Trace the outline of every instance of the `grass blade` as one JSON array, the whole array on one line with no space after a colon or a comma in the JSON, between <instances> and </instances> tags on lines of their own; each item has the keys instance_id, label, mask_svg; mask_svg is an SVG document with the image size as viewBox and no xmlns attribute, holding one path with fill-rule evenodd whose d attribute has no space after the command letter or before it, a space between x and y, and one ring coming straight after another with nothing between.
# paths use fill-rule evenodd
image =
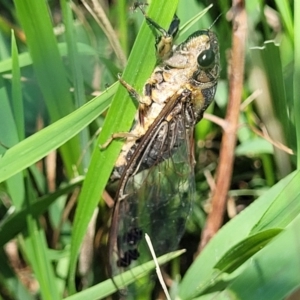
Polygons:
<instances>
[{"instance_id":1,"label":"grass blade","mask_svg":"<svg viewBox=\"0 0 300 300\"><path fill-rule=\"evenodd\" d=\"M121 141L113 141L109 147L101 152L97 147L92 156L91 162L80 196L74 222L72 237L70 271L69 285L73 294L75 291L74 280L77 257L82 240L85 234L88 223L99 200L100 195L104 189L121 148ZM139 91L150 74L154 67L156 60L154 46L153 47L155 38L149 26L144 22L138 35L134 46L131 52L126 69L122 77L127 81L133 84L135 88ZM113 132L120 132L128 131L131 125L136 110L135 106L129 97L126 90L121 86L117 91L107 116L101 133L98 140L98 144L103 144ZM168 0L164 2L163 8L157 0L151 3L148 13L150 17L154 17L156 22L166 27L170 24L177 6L177 1ZM153 52L148 50L153 48Z\"/></svg>"}]
</instances>

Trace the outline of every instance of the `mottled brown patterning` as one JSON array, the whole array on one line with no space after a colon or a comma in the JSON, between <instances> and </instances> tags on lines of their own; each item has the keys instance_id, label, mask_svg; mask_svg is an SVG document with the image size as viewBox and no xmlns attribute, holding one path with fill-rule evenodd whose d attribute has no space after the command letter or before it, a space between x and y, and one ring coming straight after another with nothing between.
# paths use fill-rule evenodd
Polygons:
<instances>
[{"instance_id":1,"label":"mottled brown patterning","mask_svg":"<svg viewBox=\"0 0 300 300\"><path fill-rule=\"evenodd\" d=\"M160 60L144 87L142 97L130 85L120 78L120 81L132 96L138 100L139 108L132 128L128 134L124 134L125 141L110 180L119 180L111 224L109 240L110 274L114 276L143 263L150 260L144 236L146 232L150 237L157 255L159 256L175 249L183 233L186 221L191 210L191 205L194 192L193 153L193 131L195 126L201 119L204 112L214 98L219 74L219 48L216 35L210 30L199 30L192 34L182 43L176 46L171 45L179 27L179 19L175 17L167 32L145 15L149 24L161 32L162 36L156 42L157 53ZM115 137L123 136L118 133Z\"/></svg>"}]
</instances>

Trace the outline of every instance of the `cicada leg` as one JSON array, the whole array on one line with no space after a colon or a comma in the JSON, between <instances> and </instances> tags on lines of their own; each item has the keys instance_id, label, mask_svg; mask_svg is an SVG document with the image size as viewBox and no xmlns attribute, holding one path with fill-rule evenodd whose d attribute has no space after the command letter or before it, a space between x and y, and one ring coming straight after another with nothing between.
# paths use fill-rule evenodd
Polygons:
<instances>
[{"instance_id":1,"label":"cicada leg","mask_svg":"<svg viewBox=\"0 0 300 300\"><path fill-rule=\"evenodd\" d=\"M166 34L164 34L156 38L156 45L155 43L156 50L156 54L159 58L163 60L169 57L172 53L173 41L178 31L180 21L176 15L175 15ZM154 28L158 28L154 26L153 24Z\"/></svg>"},{"instance_id":2,"label":"cicada leg","mask_svg":"<svg viewBox=\"0 0 300 300\"><path fill-rule=\"evenodd\" d=\"M136 139L139 137L129 132L120 132L116 133L113 133L104 144L98 146L102 150L107 148L114 139L122 139L131 138Z\"/></svg>"},{"instance_id":3,"label":"cicada leg","mask_svg":"<svg viewBox=\"0 0 300 300\"><path fill-rule=\"evenodd\" d=\"M167 31L158 24L155 21L148 17L143 8L144 5L140 3L135 3L135 7L141 8L140 9L144 16L148 24L153 27L162 34L156 38L156 43L155 45L156 49L156 53L159 58L163 60L167 58L171 55L173 43L178 31L180 22L179 18L175 15L174 16L172 21L169 27L168 31Z\"/></svg>"},{"instance_id":4,"label":"cicada leg","mask_svg":"<svg viewBox=\"0 0 300 300\"><path fill-rule=\"evenodd\" d=\"M148 92L150 93L147 97L146 94L147 94L146 92L144 97L139 94L134 88L123 79L121 78L120 74L118 74L118 78L120 83L124 86L130 95L139 102L139 111L143 111L144 110L144 106L149 106L151 103L151 97L150 99L151 91ZM122 138L131 138L135 139L140 138L129 132L119 132L111 135L109 139L103 144L98 147L102 150L108 147L111 142L115 139Z\"/></svg>"},{"instance_id":5,"label":"cicada leg","mask_svg":"<svg viewBox=\"0 0 300 300\"><path fill-rule=\"evenodd\" d=\"M143 104L148 106L150 105L152 101L151 101L150 97L147 97L150 95L145 95L145 97L141 96L138 92L119 75L118 74L118 79L119 81L126 89L131 96L138 101L139 104Z\"/></svg>"},{"instance_id":6,"label":"cicada leg","mask_svg":"<svg viewBox=\"0 0 300 300\"><path fill-rule=\"evenodd\" d=\"M152 89L152 85L155 83L150 80L148 80L144 88L144 95L142 96L129 84L123 79L118 75L119 82L123 85L131 96L138 101L139 105L138 112L139 110L139 121L142 126L143 126L144 122L144 116L148 107L151 105L152 101L151 97Z\"/></svg>"}]
</instances>

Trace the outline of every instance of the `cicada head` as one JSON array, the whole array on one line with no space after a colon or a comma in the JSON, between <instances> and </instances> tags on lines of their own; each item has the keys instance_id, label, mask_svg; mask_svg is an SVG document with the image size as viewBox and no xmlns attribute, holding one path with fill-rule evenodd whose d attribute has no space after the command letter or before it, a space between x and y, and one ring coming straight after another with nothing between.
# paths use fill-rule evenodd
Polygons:
<instances>
[{"instance_id":1,"label":"cicada head","mask_svg":"<svg viewBox=\"0 0 300 300\"><path fill-rule=\"evenodd\" d=\"M175 68L180 70L184 69L186 70L185 75L187 80L191 82L195 85L203 87L212 86L216 84L219 77L220 67L220 58L218 41L215 33L210 30L199 30L188 37L184 42L177 46L170 58L164 62L168 67Z\"/></svg>"},{"instance_id":2,"label":"cicada head","mask_svg":"<svg viewBox=\"0 0 300 300\"><path fill-rule=\"evenodd\" d=\"M168 59L164 61L164 67L165 73L172 73L172 83L185 88L190 91L191 95L190 99L195 122L196 124L202 117L203 113L214 98L220 71L220 58L218 41L215 33L209 29L207 30L201 30L197 31L191 35L173 51L173 55Z\"/></svg>"},{"instance_id":3,"label":"cicada head","mask_svg":"<svg viewBox=\"0 0 300 300\"><path fill-rule=\"evenodd\" d=\"M220 61L219 46L217 38L215 33L210 30L201 30L196 32L189 37L185 43L185 47L189 48L193 50L196 69L192 76L192 81L197 85L215 85L219 77L220 67Z\"/></svg>"}]
</instances>

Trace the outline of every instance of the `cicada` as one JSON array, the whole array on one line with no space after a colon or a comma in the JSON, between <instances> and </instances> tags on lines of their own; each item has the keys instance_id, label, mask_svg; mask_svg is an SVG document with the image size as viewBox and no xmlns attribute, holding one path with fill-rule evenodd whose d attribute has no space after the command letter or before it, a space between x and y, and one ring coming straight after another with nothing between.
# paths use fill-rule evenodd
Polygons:
<instances>
[{"instance_id":1,"label":"cicada","mask_svg":"<svg viewBox=\"0 0 300 300\"><path fill-rule=\"evenodd\" d=\"M192 34L182 43L178 45L172 45L179 26L179 19L175 16L167 32L145 14L141 8L149 25L157 29L161 34L156 42L156 50L159 62L144 86L143 95L139 95L135 89L121 78L120 82L139 103L138 109L133 126L129 133L124 135L125 141L111 177L112 180L119 180L111 222L109 241L110 275L114 276L150 260L149 250L145 242L145 233L149 234L157 256L165 254L176 248L183 233L187 219L190 214L195 190L193 143L193 133L195 125L202 119L204 112L214 98L220 71L219 62L219 47L216 35L210 29L197 31ZM123 136L116 134L113 138Z\"/></svg>"}]
</instances>

